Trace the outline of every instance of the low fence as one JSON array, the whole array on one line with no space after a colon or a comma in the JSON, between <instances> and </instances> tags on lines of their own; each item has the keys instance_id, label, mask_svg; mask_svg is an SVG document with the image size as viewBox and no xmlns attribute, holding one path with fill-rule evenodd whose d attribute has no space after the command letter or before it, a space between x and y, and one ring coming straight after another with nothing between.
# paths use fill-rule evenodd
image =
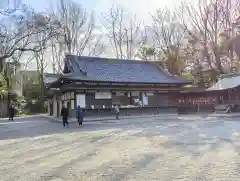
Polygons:
<instances>
[{"instance_id":1,"label":"low fence","mask_svg":"<svg viewBox=\"0 0 240 181\"><path fill-rule=\"evenodd\" d=\"M144 115L148 114L148 115L152 114L171 113L187 114L204 113L211 113L215 111L215 105L211 104L195 105L197 104L193 105L183 105L164 107L141 107L125 108L121 108L120 110L120 114L123 115L129 116L132 115ZM85 117L104 116L110 116L115 115L114 109L112 108L103 108L101 109L85 109L84 112ZM69 110L70 112L70 117L75 117L76 115L76 110ZM240 112L240 107L235 111L239 110Z\"/></svg>"},{"instance_id":2,"label":"low fence","mask_svg":"<svg viewBox=\"0 0 240 181\"><path fill-rule=\"evenodd\" d=\"M149 115L165 113L177 113L177 106L171 106L167 107L140 107L124 108L120 108L120 114L123 115L127 116L140 115L144 115L148 114ZM103 109L86 109L84 110L84 114L86 117L97 116L110 116L115 115L114 109L112 108L107 108ZM70 112L70 116L75 117L76 115L76 110L71 110Z\"/></svg>"},{"instance_id":3,"label":"low fence","mask_svg":"<svg viewBox=\"0 0 240 181\"><path fill-rule=\"evenodd\" d=\"M181 114L188 114L201 112L204 113L210 113L215 111L214 105L212 104L205 104L201 105L196 104L192 105L179 105L178 108L178 113Z\"/></svg>"}]
</instances>

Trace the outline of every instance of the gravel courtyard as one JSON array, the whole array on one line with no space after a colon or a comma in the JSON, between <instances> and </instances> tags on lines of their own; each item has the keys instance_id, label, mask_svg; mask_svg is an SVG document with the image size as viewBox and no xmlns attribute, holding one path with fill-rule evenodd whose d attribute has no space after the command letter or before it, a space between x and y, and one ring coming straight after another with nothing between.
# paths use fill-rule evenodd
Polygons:
<instances>
[{"instance_id":1,"label":"gravel courtyard","mask_svg":"<svg viewBox=\"0 0 240 181\"><path fill-rule=\"evenodd\" d=\"M37 117L33 118L19 119L12 123L2 120L0 122L0 181L116 181L172 181L176 180L191 181L240 181L240 118L225 118L193 116L158 116L160 117L148 118L128 119L124 120L87 123L82 128L78 128L75 123L70 124L69 128L62 128L61 123L51 122L45 118Z\"/></svg>"}]
</instances>

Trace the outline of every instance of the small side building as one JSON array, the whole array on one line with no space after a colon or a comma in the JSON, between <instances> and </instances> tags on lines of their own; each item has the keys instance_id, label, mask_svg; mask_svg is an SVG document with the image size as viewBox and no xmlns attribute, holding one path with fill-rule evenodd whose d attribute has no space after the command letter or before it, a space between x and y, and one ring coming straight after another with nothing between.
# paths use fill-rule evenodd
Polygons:
<instances>
[{"instance_id":1,"label":"small side building","mask_svg":"<svg viewBox=\"0 0 240 181\"><path fill-rule=\"evenodd\" d=\"M179 107L183 107L185 111L196 112L212 112L212 110L223 110L225 111L230 105L233 107L232 111L235 112L240 112L240 74L222 74L219 79L218 82L211 87L207 89L201 88L189 88L181 91L181 93L178 101L181 106Z\"/></svg>"},{"instance_id":2,"label":"small side building","mask_svg":"<svg viewBox=\"0 0 240 181\"><path fill-rule=\"evenodd\" d=\"M208 89L206 91L217 96L217 103L220 104L233 104L240 105L240 74L239 74L233 73L235 74L227 74L221 75L220 79L218 82Z\"/></svg>"},{"instance_id":3,"label":"small side building","mask_svg":"<svg viewBox=\"0 0 240 181\"><path fill-rule=\"evenodd\" d=\"M64 67L63 74L59 76L56 80L47 85L46 90L46 96L48 97L49 107L49 114L55 116L60 116L60 111L63 104L67 105L71 116L75 116L75 110L78 104L85 110L85 115L110 115L114 105L120 105L122 114L132 114L142 112L153 112L161 108L177 107L178 102L177 102L182 85L191 84L192 82L183 78L171 75L162 68L158 62L153 62L103 58L66 55L64 62Z\"/></svg>"},{"instance_id":4,"label":"small side building","mask_svg":"<svg viewBox=\"0 0 240 181\"><path fill-rule=\"evenodd\" d=\"M218 96L214 93L216 92L209 92L204 88L197 87L193 87L191 88L186 88L181 91L180 94L178 102L179 104L179 113L188 113L205 112L209 112L209 113L214 111L214 108L217 103L217 100Z\"/></svg>"}]
</instances>

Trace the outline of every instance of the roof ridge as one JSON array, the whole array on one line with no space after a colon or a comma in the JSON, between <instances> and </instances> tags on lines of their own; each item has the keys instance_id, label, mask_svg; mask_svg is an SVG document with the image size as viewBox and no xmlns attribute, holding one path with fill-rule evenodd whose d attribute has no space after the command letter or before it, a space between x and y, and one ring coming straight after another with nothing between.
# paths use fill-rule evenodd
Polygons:
<instances>
[{"instance_id":1,"label":"roof ridge","mask_svg":"<svg viewBox=\"0 0 240 181\"><path fill-rule=\"evenodd\" d=\"M76 57L78 61L81 60L79 61L84 60L82 61L91 60L104 61L109 60L114 61L118 62L116 61L131 63L131 62L134 63L146 63L150 64L155 63L160 63L160 61L155 61L141 60L129 59L113 58L104 57L100 57L94 56L96 57L88 56L82 56L76 55L69 54L65 55L66 57L67 58L74 57L72 58Z\"/></svg>"},{"instance_id":2,"label":"roof ridge","mask_svg":"<svg viewBox=\"0 0 240 181\"><path fill-rule=\"evenodd\" d=\"M159 69L167 75L173 77L173 75L167 71L160 65L156 63L152 63L158 67L158 69Z\"/></svg>"},{"instance_id":3,"label":"roof ridge","mask_svg":"<svg viewBox=\"0 0 240 181\"><path fill-rule=\"evenodd\" d=\"M172 74L166 70L160 65L156 63L154 63L160 70L168 76L175 79L186 80L187 81L188 80L190 82L193 80L189 80L187 79L177 75Z\"/></svg>"}]
</instances>

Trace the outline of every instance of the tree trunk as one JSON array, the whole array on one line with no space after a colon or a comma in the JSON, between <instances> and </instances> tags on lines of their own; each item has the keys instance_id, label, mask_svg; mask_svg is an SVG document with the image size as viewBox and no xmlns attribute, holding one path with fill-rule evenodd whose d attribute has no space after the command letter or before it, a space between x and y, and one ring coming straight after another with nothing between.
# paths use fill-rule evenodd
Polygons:
<instances>
[{"instance_id":1,"label":"tree trunk","mask_svg":"<svg viewBox=\"0 0 240 181\"><path fill-rule=\"evenodd\" d=\"M217 69L221 75L222 74L224 73L223 70L221 62L220 56L218 52L215 53L216 65Z\"/></svg>"},{"instance_id":2,"label":"tree trunk","mask_svg":"<svg viewBox=\"0 0 240 181\"><path fill-rule=\"evenodd\" d=\"M9 107L10 109L11 99L11 94L10 85L10 81L8 77L6 77L7 91L7 103L8 111L8 115L10 115L10 110Z\"/></svg>"}]
</instances>

